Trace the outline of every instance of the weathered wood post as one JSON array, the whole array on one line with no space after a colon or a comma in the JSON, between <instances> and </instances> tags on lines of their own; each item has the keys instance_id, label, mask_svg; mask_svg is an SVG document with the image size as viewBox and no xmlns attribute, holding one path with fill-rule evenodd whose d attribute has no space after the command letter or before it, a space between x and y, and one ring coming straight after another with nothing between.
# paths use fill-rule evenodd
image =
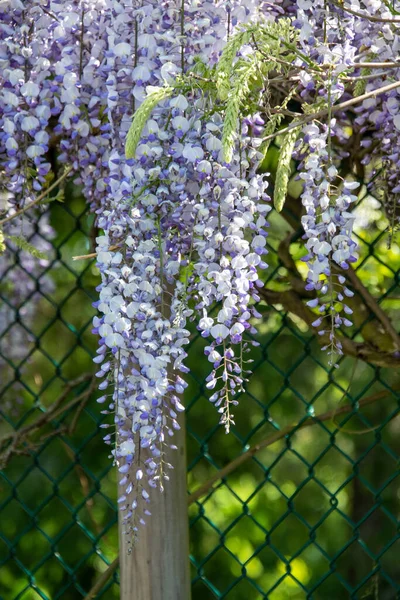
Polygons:
<instances>
[{"instance_id":1,"label":"weathered wood post","mask_svg":"<svg viewBox=\"0 0 400 600\"><path fill-rule=\"evenodd\" d=\"M190 600L189 546L186 471L185 426L185 416L180 414L181 429L174 434L173 442L179 450L167 450L166 460L174 465L174 469L169 471L170 481L166 482L162 494L159 489L150 489L150 504L145 506L153 513L146 520L146 526L140 527L139 538L131 554L128 554L126 537L123 533L120 518L120 562L121 600Z\"/></svg>"}]
</instances>

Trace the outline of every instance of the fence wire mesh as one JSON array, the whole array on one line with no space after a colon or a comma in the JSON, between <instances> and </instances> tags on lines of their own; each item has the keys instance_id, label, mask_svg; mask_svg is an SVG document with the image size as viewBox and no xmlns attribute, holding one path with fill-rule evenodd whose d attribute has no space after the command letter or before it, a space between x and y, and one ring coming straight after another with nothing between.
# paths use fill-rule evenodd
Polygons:
<instances>
[{"instance_id":1,"label":"fence wire mesh","mask_svg":"<svg viewBox=\"0 0 400 600\"><path fill-rule=\"evenodd\" d=\"M252 377L236 411L236 424L226 437L204 387L209 363L202 358L204 341L193 331L188 364L191 369L186 397L188 434L188 489L192 491L217 471L261 441L269 442L190 507L193 600L317 599L322 600L356 599L389 600L400 598L399 470L400 436L398 375L395 370L346 356L340 360L340 369L330 368L311 328L283 303L261 301L258 308L262 316L257 325L259 346L252 350ZM2 468L0 483L0 599L5 600L76 600L84 598L95 581L118 554L116 476L102 438L102 425L107 419L95 401L92 361L97 342L90 329L98 275L91 260L74 261L72 257L92 251L93 223L80 196L70 188L63 204L53 202L42 218L50 223L32 224L31 237L41 238L47 248L48 260L32 262L20 251L10 252L0 265L2 277L0 285L0 437L3 441ZM399 282L400 258L397 246L387 249L387 233L375 200L367 195L358 208L356 228L361 253L356 272L392 320L400 306ZM276 294L288 292L291 273L281 254L281 244L289 228L281 216L272 214L267 288ZM356 343L366 341L373 347L385 349L386 337L372 311L365 311L348 334ZM97 594L97 598L119 598L118 575L114 574ZM296 262L301 256L301 247L294 241L290 248Z\"/></svg>"}]
</instances>

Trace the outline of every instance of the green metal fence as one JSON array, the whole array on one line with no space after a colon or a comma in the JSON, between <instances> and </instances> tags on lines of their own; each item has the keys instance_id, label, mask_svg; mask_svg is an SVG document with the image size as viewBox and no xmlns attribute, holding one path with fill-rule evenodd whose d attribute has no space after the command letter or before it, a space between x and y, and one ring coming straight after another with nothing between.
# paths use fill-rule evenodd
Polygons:
<instances>
[{"instance_id":1,"label":"green metal fence","mask_svg":"<svg viewBox=\"0 0 400 600\"><path fill-rule=\"evenodd\" d=\"M253 374L236 412L236 425L228 437L220 427L215 409L207 400L205 380L209 363L201 357L204 341L193 332L189 361L191 372L186 398L188 431L188 487L191 492L234 459L265 439L268 443L190 506L193 600L321 599L400 599L399 469L400 436L398 372L390 366L375 366L347 355L340 362L340 369L330 368L312 331L296 313L277 301L272 303L260 301L259 346L253 350ZM0 599L5 600L82 600L117 554L116 476L102 438L102 425L108 418L96 403L91 376L96 341L90 330L98 276L91 260L73 261L73 256L92 252L93 224L81 198L70 191L64 204L52 203L48 210L54 234L48 234L53 250L37 275L30 293L23 297L16 295L12 285L0 284L1 303L14 316L0 331L0 434L3 468L0 479ZM385 225L368 196L361 204L357 229L361 254L357 268L362 281L393 321L400 306L399 282L400 254L395 245L388 251ZM272 214L267 288L277 295L288 291L290 270L278 250L290 227L281 216ZM366 343L374 351L385 346L385 336L372 310L349 333L356 344ZM95 597L109 599L118 598L118 574L114 572ZM24 272L17 252L7 272L32 279L32 271ZM15 358L8 351L13 342L22 345L23 353ZM294 241L290 249L296 261L302 253ZM33 317L25 307L34 300L36 309Z\"/></svg>"}]
</instances>

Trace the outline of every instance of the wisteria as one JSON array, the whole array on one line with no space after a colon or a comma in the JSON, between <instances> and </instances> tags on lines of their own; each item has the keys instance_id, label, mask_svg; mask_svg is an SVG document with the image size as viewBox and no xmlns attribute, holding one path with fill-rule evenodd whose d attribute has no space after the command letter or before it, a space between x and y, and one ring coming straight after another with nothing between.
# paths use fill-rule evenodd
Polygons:
<instances>
[{"instance_id":1,"label":"wisteria","mask_svg":"<svg viewBox=\"0 0 400 600\"><path fill-rule=\"evenodd\" d=\"M372 186L384 180L385 203L393 231L397 223L400 186L398 179L400 117L397 84L397 23L387 2L376 0L335 3L326 0L226 1L48 0L0 0L0 175L11 200L10 211L22 211L68 167L74 182L80 185L101 232L97 239L97 266L101 275L93 329L100 339L95 361L101 398L115 419L105 437L121 476L122 494L119 501L128 535L136 532L150 510L137 514L138 497L149 500L149 487L163 488L170 466L164 456L179 425L187 372L185 347L191 338L187 323L195 319L211 369L206 384L226 432L234 423L234 409L250 375L249 347L256 345L254 324L267 261L268 215L272 208L283 209L293 157L301 185L302 223L307 272L304 288L313 294L307 305L316 313L313 325L320 336L328 335L327 349L332 366L343 352L340 331L351 325L351 310L345 299L353 295L345 273L358 256L352 233L359 183L353 169L343 174L340 166L349 155L344 132L349 123L345 103L355 98L352 130L364 135L363 165L368 168ZM272 137L283 138L276 180L259 170Z\"/></svg>"}]
</instances>

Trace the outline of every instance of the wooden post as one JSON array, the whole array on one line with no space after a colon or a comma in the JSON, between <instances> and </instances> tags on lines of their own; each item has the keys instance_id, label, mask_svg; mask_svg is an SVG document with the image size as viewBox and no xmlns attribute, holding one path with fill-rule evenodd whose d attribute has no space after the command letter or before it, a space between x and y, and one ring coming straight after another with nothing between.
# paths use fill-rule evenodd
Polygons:
<instances>
[{"instance_id":1,"label":"wooden post","mask_svg":"<svg viewBox=\"0 0 400 600\"><path fill-rule=\"evenodd\" d=\"M128 556L126 538L123 532L120 518L120 575L121 589L120 600L190 600L190 589L189 549L186 471L185 426L185 416L181 414L180 424L181 428L171 440L179 449L167 451L166 461L174 465L174 469L169 470L170 481L165 482L163 493L158 489L150 489L150 504L145 506L153 513L146 520L146 525L140 527L138 539L132 553Z\"/></svg>"}]
</instances>

